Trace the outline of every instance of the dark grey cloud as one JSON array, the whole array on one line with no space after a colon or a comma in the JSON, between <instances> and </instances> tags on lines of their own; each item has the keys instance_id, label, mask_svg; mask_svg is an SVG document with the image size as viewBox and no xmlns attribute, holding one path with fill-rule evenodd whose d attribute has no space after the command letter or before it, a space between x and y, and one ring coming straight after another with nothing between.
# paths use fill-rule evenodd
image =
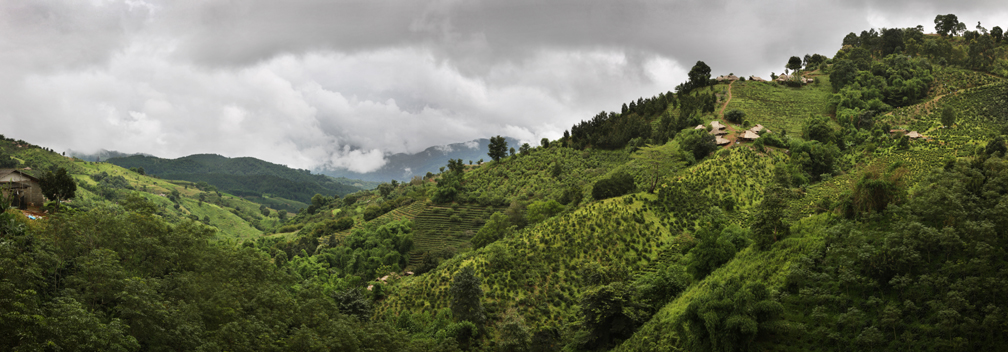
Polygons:
<instances>
[{"instance_id":1,"label":"dark grey cloud","mask_svg":"<svg viewBox=\"0 0 1008 352\"><path fill-rule=\"evenodd\" d=\"M0 132L56 148L89 151L101 148L171 157L206 152L235 156L249 155L301 168L346 168L363 172L382 166L385 153L416 152L431 146L502 134L529 141L557 137L571 125L602 110L615 110L625 101L674 89L697 59L707 62L717 74L726 73L766 75L782 71L788 56L818 53L832 56L846 33L881 27L923 26L930 32L935 13L956 13L963 22L1008 27L1008 14L998 2L818 1L393 1L61 0L44 2L8 1L0 5Z\"/></svg>"}]
</instances>

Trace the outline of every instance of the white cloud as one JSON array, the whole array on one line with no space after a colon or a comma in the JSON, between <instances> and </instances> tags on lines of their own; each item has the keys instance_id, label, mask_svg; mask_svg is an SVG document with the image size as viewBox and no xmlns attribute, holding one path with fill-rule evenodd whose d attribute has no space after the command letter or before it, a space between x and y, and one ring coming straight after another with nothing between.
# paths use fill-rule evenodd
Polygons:
<instances>
[{"instance_id":1,"label":"white cloud","mask_svg":"<svg viewBox=\"0 0 1008 352\"><path fill-rule=\"evenodd\" d=\"M388 0L359 2L182 0L16 1L0 2L0 122L4 134L61 150L91 151L105 149L173 157L199 153L255 157L300 168L346 168L363 173L381 167L388 153L417 152L429 147L504 134L534 145L543 137L555 139L574 124L604 110L616 110L624 102L673 90L696 60L705 60L716 74L762 75L781 71L788 56L816 52L832 55L845 33L883 25L899 26L928 25L936 12L957 12L970 27L979 19L988 27L1008 27L1004 10L997 10L997 2L938 3L910 6L901 2L774 3L750 2L638 2L618 5L600 1L514 2L418 1ZM802 16L812 10L831 12L834 16Z\"/></svg>"}]
</instances>

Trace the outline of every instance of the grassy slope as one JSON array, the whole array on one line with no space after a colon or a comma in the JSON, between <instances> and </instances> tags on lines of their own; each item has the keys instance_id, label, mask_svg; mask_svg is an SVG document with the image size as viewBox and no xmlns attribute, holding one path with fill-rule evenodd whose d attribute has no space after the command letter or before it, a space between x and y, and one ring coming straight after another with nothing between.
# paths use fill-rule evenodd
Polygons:
<instances>
[{"instance_id":1,"label":"grassy slope","mask_svg":"<svg viewBox=\"0 0 1008 352\"><path fill-rule=\"evenodd\" d=\"M810 115L827 115L829 106L829 102L832 92L828 75L819 75L820 85L811 84L800 88L790 88L772 82L738 81L732 85L732 98L725 111L739 109L746 113L746 119L755 124L762 124L774 132L785 130L791 135L798 135L806 118Z\"/></svg>"},{"instance_id":2,"label":"grassy slope","mask_svg":"<svg viewBox=\"0 0 1008 352\"><path fill-rule=\"evenodd\" d=\"M220 239L245 239L262 235L262 231L258 230L247 221L231 212L237 207L244 209L248 214L258 210L259 204L222 193L221 206L208 203L199 206L197 201L200 191L193 187L187 187L165 180L139 174L109 163L86 162L61 156L55 153L44 151L38 148L16 148L11 141L0 141L0 147L24 162L26 166L33 166L33 172L53 166L66 168L71 174L80 186L98 184L89 176L104 172L111 176L123 176L135 190L134 192L148 199L169 217L181 218L196 215L201 219L205 216L209 216L211 225L220 230ZM95 205L112 203L102 197L93 193L82 187L78 187L77 196L72 202L81 202ZM170 195L173 189L181 194L181 207L177 210L171 201L163 195ZM260 215L257 219L268 224L271 220Z\"/></svg>"}]
</instances>

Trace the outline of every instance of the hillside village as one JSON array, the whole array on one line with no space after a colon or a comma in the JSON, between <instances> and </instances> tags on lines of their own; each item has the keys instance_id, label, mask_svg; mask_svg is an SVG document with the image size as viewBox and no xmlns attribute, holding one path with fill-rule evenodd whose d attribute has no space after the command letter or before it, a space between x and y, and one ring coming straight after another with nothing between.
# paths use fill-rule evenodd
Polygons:
<instances>
[{"instance_id":1,"label":"hillside village","mask_svg":"<svg viewBox=\"0 0 1008 352\"><path fill-rule=\"evenodd\" d=\"M66 156L28 142L0 136L0 206L0 347L7 349L66 349L131 350L673 351L682 350L997 350L1006 344L1008 271L1008 144L1008 43L990 33L924 34L920 28L893 28L848 35L835 55L792 56L785 74L768 79L713 74L701 60L677 89L634 101L571 126L560 139L512 145L499 135L490 139L485 161L450 160L439 172L374 184L324 176L254 160L196 154L152 172L171 161L143 156L92 162ZM184 167L227 164L199 174Z\"/></svg>"}]
</instances>

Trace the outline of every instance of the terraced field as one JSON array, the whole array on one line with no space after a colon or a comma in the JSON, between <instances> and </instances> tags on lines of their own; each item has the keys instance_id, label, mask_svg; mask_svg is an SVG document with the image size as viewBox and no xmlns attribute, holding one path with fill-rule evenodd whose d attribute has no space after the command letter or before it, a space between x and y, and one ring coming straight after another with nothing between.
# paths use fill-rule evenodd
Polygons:
<instances>
[{"instance_id":1,"label":"terraced field","mask_svg":"<svg viewBox=\"0 0 1008 352\"><path fill-rule=\"evenodd\" d=\"M453 207L439 206L430 206L414 217L414 249L410 254L410 268L418 265L422 259L424 253L430 251L439 251L447 248L457 251L471 247L469 241L483 225L485 220L494 212L494 208L481 207L477 205L458 205Z\"/></svg>"}]
</instances>

